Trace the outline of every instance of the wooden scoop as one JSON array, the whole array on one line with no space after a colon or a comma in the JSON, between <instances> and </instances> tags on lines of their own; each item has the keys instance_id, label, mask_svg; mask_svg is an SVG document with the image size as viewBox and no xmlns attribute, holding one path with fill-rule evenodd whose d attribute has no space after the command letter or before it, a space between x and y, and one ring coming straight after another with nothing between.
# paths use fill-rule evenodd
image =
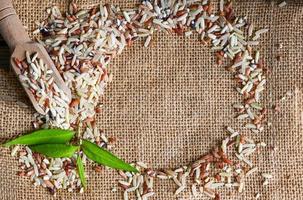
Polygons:
<instances>
[{"instance_id":1,"label":"wooden scoop","mask_svg":"<svg viewBox=\"0 0 303 200\"><path fill-rule=\"evenodd\" d=\"M55 66L44 47L41 44L33 42L29 37L17 15L13 6L11 0L0 0L0 33L6 42L10 49L12 53L10 61L11 65L17 76L21 74L20 70L17 66L13 60L13 58L17 58L20 60L25 60L25 52L27 51L31 54L37 52L39 58L43 60L46 65L53 71L53 75L54 81L57 84L58 88L62 90L70 101L71 97L71 92L64 82L58 71ZM34 107L38 112L42 114L46 114L40 106L34 96L30 90L23 86L28 96Z\"/></svg>"}]
</instances>

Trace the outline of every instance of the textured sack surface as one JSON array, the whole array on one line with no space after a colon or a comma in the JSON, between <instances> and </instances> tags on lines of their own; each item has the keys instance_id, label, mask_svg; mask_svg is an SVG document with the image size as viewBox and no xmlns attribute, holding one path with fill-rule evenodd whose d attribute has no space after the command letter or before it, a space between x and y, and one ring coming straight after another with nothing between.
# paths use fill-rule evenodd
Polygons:
<instances>
[{"instance_id":1,"label":"textured sack surface","mask_svg":"<svg viewBox=\"0 0 303 200\"><path fill-rule=\"evenodd\" d=\"M114 75L114 80L109 86L102 101L104 105L103 113L97 117L98 126L104 130L108 136L113 135L118 139L113 152L130 162L138 160L143 161L155 168L177 167L192 161L207 152L225 136L224 127L228 125L238 129L242 123L233 118L234 112L231 105L240 98L233 89L232 75L219 66L215 65L215 59L209 48L201 45L195 35L187 38L159 33L155 35L151 48L143 48L141 42L136 42L134 46L127 49L110 64ZM265 141L268 145L265 151L260 153L254 161L262 172L270 172L275 176L267 187L261 187L261 178L256 174L246 181L245 192L239 195L236 191L226 190L222 199L252 199L256 192L262 192L262 199L302 199L303 165L302 101L303 53L303 1L293 1L283 8L274 7L269 1L237 1L235 7L237 15L246 15L256 26L269 28L270 32L263 36L260 48L272 73L268 78L267 89L264 102L270 107L283 96L287 96L286 100L281 102L281 112L275 114L271 112L269 118L272 125L259 135L252 135L252 139ZM111 192L111 188L116 186L119 176L112 169L99 173L93 172L90 166L87 167L88 181L88 190L84 194L59 192L56 198L50 196L43 187L34 188L28 178L17 177L18 162L10 156L8 149L0 148L0 199L8 200L13 199L122 199L121 192ZM32 129L30 121L35 110L19 102L27 102L19 83L13 73L0 69L0 137L1 141ZM45 18L45 8L55 4L65 10L67 1L30 1L16 0L14 5L23 23L31 32L35 27L34 21ZM171 181L156 180L155 187L156 194L154 199L177 199L172 195L177 186ZM115 1L104 1L124 7L134 7L136 1L113 0ZM98 1L81 0L77 3L84 7L98 3ZM180 199L194 199L188 191L182 194ZM278 62L275 58L278 54L282 56L282 61ZM204 194L196 199L207 199ZM279 43L283 43L283 48L278 48ZM291 90L291 96L285 95Z\"/></svg>"}]
</instances>

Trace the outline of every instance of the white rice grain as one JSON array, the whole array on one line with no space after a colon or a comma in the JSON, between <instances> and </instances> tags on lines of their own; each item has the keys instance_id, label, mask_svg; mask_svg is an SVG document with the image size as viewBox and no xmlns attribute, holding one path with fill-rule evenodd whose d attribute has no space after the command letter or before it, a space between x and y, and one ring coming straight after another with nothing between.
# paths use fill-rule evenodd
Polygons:
<instances>
[{"instance_id":1,"label":"white rice grain","mask_svg":"<svg viewBox=\"0 0 303 200\"><path fill-rule=\"evenodd\" d=\"M281 8L286 6L287 4L287 2L285 1L283 1L277 5Z\"/></svg>"}]
</instances>

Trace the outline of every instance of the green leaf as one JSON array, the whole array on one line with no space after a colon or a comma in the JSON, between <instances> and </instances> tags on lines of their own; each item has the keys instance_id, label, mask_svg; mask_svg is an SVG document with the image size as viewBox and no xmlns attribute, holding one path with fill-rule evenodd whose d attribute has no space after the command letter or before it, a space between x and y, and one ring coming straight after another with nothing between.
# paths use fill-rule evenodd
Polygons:
<instances>
[{"instance_id":1,"label":"green leaf","mask_svg":"<svg viewBox=\"0 0 303 200\"><path fill-rule=\"evenodd\" d=\"M79 154L77 157L77 166L78 172L81 182L81 183L84 188L86 188L86 179L84 169L83 163L81 158Z\"/></svg>"},{"instance_id":2,"label":"green leaf","mask_svg":"<svg viewBox=\"0 0 303 200\"><path fill-rule=\"evenodd\" d=\"M72 157L74 153L78 150L79 150L79 146L75 146L63 144L43 144L39 145L29 146L30 147L32 151L37 152L49 157L56 158L68 157L68 158Z\"/></svg>"},{"instance_id":3,"label":"green leaf","mask_svg":"<svg viewBox=\"0 0 303 200\"><path fill-rule=\"evenodd\" d=\"M66 143L71 140L74 135L74 132L70 130L54 129L43 129L32 132L32 133L21 136L15 139L5 143L3 146L8 147L12 145L22 144L25 145L47 144L55 143L59 144L63 144Z\"/></svg>"},{"instance_id":4,"label":"green leaf","mask_svg":"<svg viewBox=\"0 0 303 200\"><path fill-rule=\"evenodd\" d=\"M138 172L138 170L132 166L126 163L122 160L106 150L101 148L95 144L87 140L83 140L81 146L84 153L88 158L98 163L112 168L117 169L134 172Z\"/></svg>"}]
</instances>

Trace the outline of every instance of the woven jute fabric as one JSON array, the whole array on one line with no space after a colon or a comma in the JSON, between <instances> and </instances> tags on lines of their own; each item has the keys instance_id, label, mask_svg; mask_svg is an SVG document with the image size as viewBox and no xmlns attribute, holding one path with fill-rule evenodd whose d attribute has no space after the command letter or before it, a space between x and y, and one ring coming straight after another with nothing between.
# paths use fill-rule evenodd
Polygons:
<instances>
[{"instance_id":1,"label":"woven jute fabric","mask_svg":"<svg viewBox=\"0 0 303 200\"><path fill-rule=\"evenodd\" d=\"M230 73L215 64L215 58L209 48L201 45L196 35L187 38L158 32L153 39L152 46L144 49L138 40L133 47L128 48L110 64L114 77L113 82L109 85L103 98L104 110L97 118L98 126L109 136L117 136L117 142L112 151L129 162L141 160L154 168L175 168L193 161L216 145L228 134L223 131L227 125L239 130L243 124L234 118L234 113L231 104L241 99L234 89L235 84ZM301 92L303 81L303 1L289 1L286 7L279 8L276 2L261 0L236 0L235 8L238 16L246 16L259 28L268 27L270 32L263 36L259 47L272 73L268 76L267 89L264 95L264 103L269 107L279 101L282 110L278 113L270 112L268 121L272 124L259 134L252 134L247 131L243 131L257 141L265 141L269 146L255 156L254 161L261 171L272 173L274 177L266 187L261 187L262 179L257 173L246 181L245 190L241 195L232 189L222 191L222 199L252 199L256 192L261 192L261 199L303 199L303 160L302 105L303 97ZM122 199L122 191L111 192L111 188L115 187L120 176L113 170L106 170L100 174L95 172L87 165L88 187L85 194L60 192L54 198L42 187L35 188L28 178L17 177L18 161L10 156L9 150L0 147L0 199L6 200L63 199ZM32 129L30 122L34 111L31 106L26 106L27 100L14 74L1 68L0 73L0 142ZM44 9L57 4L62 10L66 9L68 1L15 0L14 5L23 23L30 32L35 29L35 21L46 17ZM194 199L188 190L176 198L173 194L176 188L172 181L156 180L154 199ZM137 0L115 0L102 2L130 8L136 6ZM97 0L78 0L78 4L85 8L100 2ZM208 199L204 194L195 199ZM281 62L276 59L277 55L281 55Z\"/></svg>"}]
</instances>

